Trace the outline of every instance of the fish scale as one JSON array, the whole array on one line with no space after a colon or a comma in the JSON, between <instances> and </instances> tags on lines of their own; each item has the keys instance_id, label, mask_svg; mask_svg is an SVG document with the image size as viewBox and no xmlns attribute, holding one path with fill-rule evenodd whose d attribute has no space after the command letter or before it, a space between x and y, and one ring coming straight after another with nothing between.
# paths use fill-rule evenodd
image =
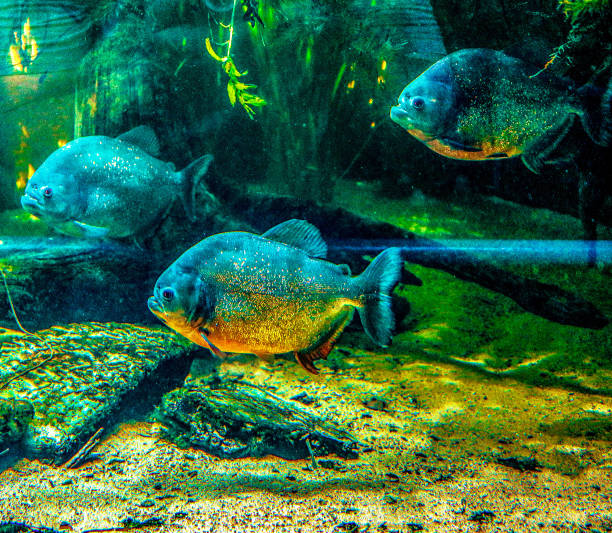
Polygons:
<instances>
[{"instance_id":1,"label":"fish scale","mask_svg":"<svg viewBox=\"0 0 612 533\"><path fill-rule=\"evenodd\" d=\"M244 232L228 232L206 238L185 252L159 278L149 302L149 309L170 327L201 346L208 347L220 357L231 353L252 353L264 357L272 354L295 353L297 360L309 371L317 373L312 361L326 357L351 317L355 308L359 308L366 331L377 344L386 344L393 326L389 294L398 280L402 263L399 250L392 248L381 253L361 276L352 278L345 268L321 259L327 248L317 229L306 222L293 219L276 226L261 236Z\"/></svg>"},{"instance_id":2,"label":"fish scale","mask_svg":"<svg viewBox=\"0 0 612 533\"><path fill-rule=\"evenodd\" d=\"M151 128L141 126L118 137L91 136L75 139L51 154L37 170L28 183L21 201L23 208L43 220L56 230L73 236L99 238L122 238L142 235L156 226L176 201L180 197L189 218L194 219L195 188L213 159L211 155L202 156L182 171L176 172L172 164L161 161L153 156L159 151L159 144Z\"/></svg>"}]
</instances>

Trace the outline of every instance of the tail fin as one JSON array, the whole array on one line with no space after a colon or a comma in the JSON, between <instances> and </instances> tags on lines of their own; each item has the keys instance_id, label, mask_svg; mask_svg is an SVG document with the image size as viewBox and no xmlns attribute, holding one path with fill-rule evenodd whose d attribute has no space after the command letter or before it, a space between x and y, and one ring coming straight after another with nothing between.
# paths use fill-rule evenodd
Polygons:
<instances>
[{"instance_id":1,"label":"tail fin","mask_svg":"<svg viewBox=\"0 0 612 533\"><path fill-rule=\"evenodd\" d=\"M190 164L179 173L182 189L182 200L188 217L191 221L195 221L195 193L198 184L207 171L213 159L213 155L207 154L197 159Z\"/></svg>"},{"instance_id":2,"label":"tail fin","mask_svg":"<svg viewBox=\"0 0 612 533\"><path fill-rule=\"evenodd\" d=\"M364 306L358 309L363 327L370 338L377 344L381 346L386 346L390 344L395 323L391 303L390 294L400 278L403 262L400 248L389 248L378 255L367 268L356 280L359 285L364 302Z\"/></svg>"},{"instance_id":3,"label":"tail fin","mask_svg":"<svg viewBox=\"0 0 612 533\"><path fill-rule=\"evenodd\" d=\"M602 124L600 136L601 144L604 146L610 146L612 143L612 78L608 81L608 86L603 96L601 108L602 116Z\"/></svg>"},{"instance_id":4,"label":"tail fin","mask_svg":"<svg viewBox=\"0 0 612 533\"><path fill-rule=\"evenodd\" d=\"M582 102L583 112L580 116L583 127L591 139L597 144L601 146L609 146L612 141L612 77L602 95L602 89L588 84L580 88L578 91L579 96Z\"/></svg>"}]
</instances>

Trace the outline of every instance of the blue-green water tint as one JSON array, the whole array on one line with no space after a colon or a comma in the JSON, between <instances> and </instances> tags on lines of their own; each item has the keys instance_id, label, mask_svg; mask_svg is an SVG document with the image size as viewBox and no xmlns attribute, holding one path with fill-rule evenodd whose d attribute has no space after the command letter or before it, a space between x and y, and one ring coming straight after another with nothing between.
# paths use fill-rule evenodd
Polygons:
<instances>
[{"instance_id":1,"label":"blue-green water tint","mask_svg":"<svg viewBox=\"0 0 612 533\"><path fill-rule=\"evenodd\" d=\"M507 2L503 0L150 0L0 0L0 477L0 530L85 531L154 526L160 531L419 531L486 529L489 518L501 530L609 530L612 457L612 203L609 196L612 30L609 0ZM305 219L320 231L332 262L343 276L364 272L374 257L389 247L399 247L406 264L390 302L396 324L389 347L376 346L356 321L313 347L328 358L315 361L319 376L307 375L290 352L261 360L247 353L221 360L158 322L146 305L158 278L189 247L216 233L241 230L259 234L289 219ZM151 130L159 141L153 151L142 138L132 140L174 172L208 153L215 159L195 189L162 190L143 179L140 165L123 165L112 151L72 163L88 167L121 165L116 188L93 187L104 222L114 193L122 196L121 209L134 231L60 233L19 206L28 182L41 190L58 182L31 179L53 153L77 137L117 137L141 125ZM453 100L448 124L466 126L459 136L447 129L436 140L466 156L482 145L486 117L497 116L495 134L503 141L528 130L532 172L516 157L484 161L448 159L434 152L390 119L389 111L415 79L449 54L475 48L499 51L525 67L508 69L513 60L478 63L484 54L463 53L463 92L479 98L478 113L458 116L467 103ZM327 437L343 436L329 447L313 429L322 419ZM421 95L405 94L403 100L418 112ZM235 308L240 319L254 311L242 300ZM336 453L346 436L351 454ZM89 215L82 194L72 200ZM545 109L563 114L539 121ZM99 227L97 221L78 217L75 221ZM555 94L564 105L544 100Z\"/></svg>"},{"instance_id":2,"label":"blue-green water tint","mask_svg":"<svg viewBox=\"0 0 612 533\"><path fill-rule=\"evenodd\" d=\"M464 252L474 254L490 260L521 264L538 264L542 263L564 265L587 266L590 260L591 249L595 247L598 260L603 264L608 264L612 262L612 241L556 240L544 240L534 239L530 240L452 239L441 238L427 246L406 246L406 240L357 240L352 242L340 241L329 243L330 249L340 251L353 251L365 254L375 254L389 247L398 247L406 254L418 254L419 252L442 255L455 252Z\"/></svg>"}]
</instances>

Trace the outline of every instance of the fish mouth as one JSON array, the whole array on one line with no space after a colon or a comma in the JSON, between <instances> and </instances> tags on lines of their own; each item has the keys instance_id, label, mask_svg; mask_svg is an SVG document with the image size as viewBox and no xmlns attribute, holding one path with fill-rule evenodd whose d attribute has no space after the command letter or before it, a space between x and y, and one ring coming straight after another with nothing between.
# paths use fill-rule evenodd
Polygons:
<instances>
[{"instance_id":1,"label":"fish mouth","mask_svg":"<svg viewBox=\"0 0 612 533\"><path fill-rule=\"evenodd\" d=\"M409 113L403 109L400 105L391 107L390 112L390 118L395 122L403 126L408 127L412 124L411 118Z\"/></svg>"},{"instance_id":2,"label":"fish mouth","mask_svg":"<svg viewBox=\"0 0 612 533\"><path fill-rule=\"evenodd\" d=\"M159 302L155 296L151 296L148 300L147 304L150 311L159 318L166 323L166 314L163 305Z\"/></svg>"},{"instance_id":3,"label":"fish mouth","mask_svg":"<svg viewBox=\"0 0 612 533\"><path fill-rule=\"evenodd\" d=\"M28 194L26 194L21 197L21 204L24 210L28 211L32 214L37 215L41 214L42 210L39 200Z\"/></svg>"}]
</instances>

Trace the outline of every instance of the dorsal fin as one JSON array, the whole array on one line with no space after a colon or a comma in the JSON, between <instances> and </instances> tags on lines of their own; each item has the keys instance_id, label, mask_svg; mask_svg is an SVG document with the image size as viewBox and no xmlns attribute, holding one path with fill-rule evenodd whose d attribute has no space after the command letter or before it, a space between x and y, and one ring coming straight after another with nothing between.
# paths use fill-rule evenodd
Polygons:
<instances>
[{"instance_id":1,"label":"dorsal fin","mask_svg":"<svg viewBox=\"0 0 612 533\"><path fill-rule=\"evenodd\" d=\"M540 38L528 37L517 41L505 47L502 51L506 55L520 60L534 67L536 72L546 64L550 60L554 49L554 45L546 39Z\"/></svg>"},{"instance_id":2,"label":"dorsal fin","mask_svg":"<svg viewBox=\"0 0 612 533\"><path fill-rule=\"evenodd\" d=\"M134 128L118 136L117 139L133 144L153 156L158 156L160 153L160 146L159 141L155 132L151 127L143 125Z\"/></svg>"},{"instance_id":3,"label":"dorsal fin","mask_svg":"<svg viewBox=\"0 0 612 533\"><path fill-rule=\"evenodd\" d=\"M352 274L350 266L347 264L339 264L337 266L343 274L348 275L346 276L351 276Z\"/></svg>"},{"instance_id":4,"label":"dorsal fin","mask_svg":"<svg viewBox=\"0 0 612 533\"><path fill-rule=\"evenodd\" d=\"M310 256L316 258L325 258L327 253L327 246L320 233L316 227L304 220L296 219L290 219L271 228L261 235L262 237L289 245L304 251Z\"/></svg>"}]
</instances>

